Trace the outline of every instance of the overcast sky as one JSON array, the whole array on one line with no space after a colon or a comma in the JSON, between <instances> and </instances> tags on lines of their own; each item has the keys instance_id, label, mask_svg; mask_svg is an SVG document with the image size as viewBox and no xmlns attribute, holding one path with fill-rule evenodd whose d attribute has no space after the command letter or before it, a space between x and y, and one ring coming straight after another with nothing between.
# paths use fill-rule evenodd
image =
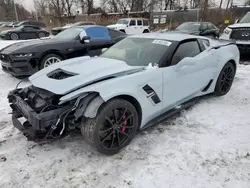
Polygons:
<instances>
[{"instance_id":1,"label":"overcast sky","mask_svg":"<svg viewBox=\"0 0 250 188\"><path fill-rule=\"evenodd\" d=\"M20 3L21 1L23 5L26 9L30 10L34 10L34 1L32 0L19 0ZM238 4L243 5L245 1L245 0L235 0L233 1L236 6ZM215 4L219 4L220 0L211 0L217 3ZM98 0L94 0L95 4L100 4L98 2L100 1ZM223 3L224 1L223 5L226 6L226 2L228 1L224 0Z\"/></svg>"},{"instance_id":2,"label":"overcast sky","mask_svg":"<svg viewBox=\"0 0 250 188\"><path fill-rule=\"evenodd\" d=\"M30 10L30 9L34 10L34 4L33 0L23 0L20 2L23 2L23 6L27 9Z\"/></svg>"}]
</instances>

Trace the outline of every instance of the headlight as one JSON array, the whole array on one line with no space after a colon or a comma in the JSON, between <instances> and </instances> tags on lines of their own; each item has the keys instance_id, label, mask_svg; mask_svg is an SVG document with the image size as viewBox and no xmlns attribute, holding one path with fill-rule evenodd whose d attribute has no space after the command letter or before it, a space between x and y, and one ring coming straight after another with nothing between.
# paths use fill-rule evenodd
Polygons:
<instances>
[{"instance_id":1,"label":"headlight","mask_svg":"<svg viewBox=\"0 0 250 188\"><path fill-rule=\"evenodd\" d=\"M227 35L229 35L231 31L231 29L227 28L226 28L223 33Z\"/></svg>"},{"instance_id":2,"label":"headlight","mask_svg":"<svg viewBox=\"0 0 250 188\"><path fill-rule=\"evenodd\" d=\"M35 54L31 53L22 53L18 54L14 54L14 56L19 58L26 57L31 57Z\"/></svg>"}]
</instances>

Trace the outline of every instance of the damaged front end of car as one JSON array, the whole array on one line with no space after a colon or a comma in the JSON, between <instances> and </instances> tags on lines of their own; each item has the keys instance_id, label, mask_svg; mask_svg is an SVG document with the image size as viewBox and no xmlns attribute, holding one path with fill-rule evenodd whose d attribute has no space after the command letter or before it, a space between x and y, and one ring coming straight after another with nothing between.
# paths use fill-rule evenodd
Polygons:
<instances>
[{"instance_id":1,"label":"damaged front end of car","mask_svg":"<svg viewBox=\"0 0 250 188\"><path fill-rule=\"evenodd\" d=\"M101 100L99 94L94 92L85 93L75 98L65 102L60 101L61 95L57 95L51 92L38 88L34 86L30 86L22 89L16 89L10 92L8 96L9 102L12 109L12 121L14 126L19 130L26 136L28 140L37 141L59 138L73 130L77 129L80 125L80 123L88 118L83 116L88 106L94 99L99 97L99 107L103 101ZM94 106L98 108L98 104Z\"/></svg>"}]
</instances>

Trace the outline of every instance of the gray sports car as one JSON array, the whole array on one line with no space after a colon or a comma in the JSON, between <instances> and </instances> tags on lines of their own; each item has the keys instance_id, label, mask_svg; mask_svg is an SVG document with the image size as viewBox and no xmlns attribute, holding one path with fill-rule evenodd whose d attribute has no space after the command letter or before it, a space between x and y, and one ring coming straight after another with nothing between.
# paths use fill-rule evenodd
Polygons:
<instances>
[{"instance_id":1,"label":"gray sports car","mask_svg":"<svg viewBox=\"0 0 250 188\"><path fill-rule=\"evenodd\" d=\"M63 61L59 64L54 64L38 72L29 78L32 86L11 91L8 97L13 112L12 118L14 126L24 133L30 140L36 140L60 137L75 129L80 129L86 140L100 152L107 154L115 154L131 142L137 131L157 123L194 104L201 96L213 93L218 96L226 95L231 88L239 61L239 52L237 47L234 43L218 41L199 36L174 33L155 33L129 36L108 49L99 57L81 57ZM18 119L23 117L27 120L23 124Z\"/></svg>"}]
</instances>

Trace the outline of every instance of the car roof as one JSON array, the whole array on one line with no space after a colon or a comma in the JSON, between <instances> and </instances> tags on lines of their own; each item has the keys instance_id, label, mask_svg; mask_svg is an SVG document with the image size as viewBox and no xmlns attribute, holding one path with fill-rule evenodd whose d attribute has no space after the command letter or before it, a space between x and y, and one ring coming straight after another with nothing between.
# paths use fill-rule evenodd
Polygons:
<instances>
[{"instance_id":1,"label":"car roof","mask_svg":"<svg viewBox=\"0 0 250 188\"><path fill-rule=\"evenodd\" d=\"M149 20L145 18L137 17L139 18L121 18L118 20Z\"/></svg>"},{"instance_id":2,"label":"car roof","mask_svg":"<svg viewBox=\"0 0 250 188\"><path fill-rule=\"evenodd\" d=\"M192 35L188 34L171 32L167 32L165 33L146 33L138 35L132 35L128 37L133 38L143 38L154 39L163 40L176 41L180 41L188 39L193 39L197 38L206 39L205 37Z\"/></svg>"},{"instance_id":3,"label":"car roof","mask_svg":"<svg viewBox=\"0 0 250 188\"><path fill-rule=\"evenodd\" d=\"M106 26L94 25L85 25L81 26L76 26L76 27L84 29L87 29L93 27L106 28L108 28Z\"/></svg>"}]
</instances>

